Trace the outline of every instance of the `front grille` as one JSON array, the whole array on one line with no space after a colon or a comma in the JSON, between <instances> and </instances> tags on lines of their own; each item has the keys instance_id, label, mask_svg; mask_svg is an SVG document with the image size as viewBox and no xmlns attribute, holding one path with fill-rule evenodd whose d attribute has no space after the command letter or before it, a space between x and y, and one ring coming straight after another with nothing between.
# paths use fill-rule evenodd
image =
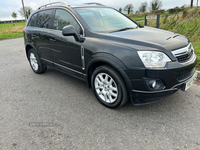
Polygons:
<instances>
[{"instance_id":1,"label":"front grille","mask_svg":"<svg viewBox=\"0 0 200 150\"><path fill-rule=\"evenodd\" d=\"M182 73L176 75L176 79L179 81L182 81L187 79L193 75L195 70L195 68L191 69L193 70L186 71Z\"/></svg>"},{"instance_id":2,"label":"front grille","mask_svg":"<svg viewBox=\"0 0 200 150\"><path fill-rule=\"evenodd\" d=\"M193 54L193 49L190 54L181 55L176 57L180 63L184 63L188 61L189 61Z\"/></svg>"},{"instance_id":3,"label":"front grille","mask_svg":"<svg viewBox=\"0 0 200 150\"><path fill-rule=\"evenodd\" d=\"M188 46L174 51L172 51L173 55L177 58L178 62L183 63L185 63L191 60L195 54L194 51L192 44L190 43Z\"/></svg>"}]
</instances>

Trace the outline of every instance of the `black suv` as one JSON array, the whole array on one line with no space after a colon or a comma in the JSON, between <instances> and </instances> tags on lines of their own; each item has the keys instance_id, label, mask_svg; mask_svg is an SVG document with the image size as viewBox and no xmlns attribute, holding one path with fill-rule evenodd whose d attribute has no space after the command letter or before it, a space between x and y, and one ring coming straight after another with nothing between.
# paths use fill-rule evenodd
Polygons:
<instances>
[{"instance_id":1,"label":"black suv","mask_svg":"<svg viewBox=\"0 0 200 150\"><path fill-rule=\"evenodd\" d=\"M130 99L134 105L138 105L151 103L176 92L180 89L184 91L188 89L195 81L197 76L195 72L196 56L192 45L188 39L181 35L174 33L144 26L138 24L113 8L97 3L90 3L78 5L69 5L64 2L56 2L42 6L36 11L31 14L24 30L24 35L26 54L32 68L34 72L39 74L45 72L48 66L52 66L54 68L86 82L88 86L92 88L97 99L105 106L111 108L116 108L124 104Z\"/></svg>"}]
</instances>

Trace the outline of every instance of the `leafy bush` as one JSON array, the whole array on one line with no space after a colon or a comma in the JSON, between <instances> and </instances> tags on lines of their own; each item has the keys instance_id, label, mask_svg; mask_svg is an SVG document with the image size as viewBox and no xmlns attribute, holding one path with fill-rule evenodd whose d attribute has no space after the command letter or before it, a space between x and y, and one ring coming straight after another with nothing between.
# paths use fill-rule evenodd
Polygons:
<instances>
[{"instance_id":1,"label":"leafy bush","mask_svg":"<svg viewBox=\"0 0 200 150\"><path fill-rule=\"evenodd\" d=\"M162 14L166 11L163 9L159 10L154 10L150 12L153 14Z\"/></svg>"},{"instance_id":2,"label":"leafy bush","mask_svg":"<svg viewBox=\"0 0 200 150\"><path fill-rule=\"evenodd\" d=\"M185 10L185 7L182 6L180 9L180 7L176 7L171 9L168 9L168 13L170 14L177 13L181 12Z\"/></svg>"}]
</instances>

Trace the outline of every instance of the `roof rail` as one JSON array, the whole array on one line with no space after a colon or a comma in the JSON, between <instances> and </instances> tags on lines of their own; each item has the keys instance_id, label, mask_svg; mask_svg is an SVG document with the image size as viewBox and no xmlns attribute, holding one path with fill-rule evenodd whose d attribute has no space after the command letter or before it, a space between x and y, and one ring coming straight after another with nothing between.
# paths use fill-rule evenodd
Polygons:
<instances>
[{"instance_id":1,"label":"roof rail","mask_svg":"<svg viewBox=\"0 0 200 150\"><path fill-rule=\"evenodd\" d=\"M38 10L44 7L48 7L49 5L53 6L51 5L55 4L68 5L70 5L68 3L64 2L52 2L54 3L50 3L40 6L38 9Z\"/></svg>"},{"instance_id":2,"label":"roof rail","mask_svg":"<svg viewBox=\"0 0 200 150\"><path fill-rule=\"evenodd\" d=\"M99 3L92 2L90 3L84 3L87 4L93 4L105 6L103 4Z\"/></svg>"}]
</instances>

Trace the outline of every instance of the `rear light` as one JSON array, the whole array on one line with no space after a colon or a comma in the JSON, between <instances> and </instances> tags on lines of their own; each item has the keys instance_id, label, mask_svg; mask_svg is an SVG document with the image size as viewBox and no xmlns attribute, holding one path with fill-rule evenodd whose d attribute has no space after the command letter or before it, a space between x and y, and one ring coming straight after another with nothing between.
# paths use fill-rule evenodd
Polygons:
<instances>
[{"instance_id":1,"label":"rear light","mask_svg":"<svg viewBox=\"0 0 200 150\"><path fill-rule=\"evenodd\" d=\"M25 32L26 26L23 30L23 34L25 34Z\"/></svg>"}]
</instances>

